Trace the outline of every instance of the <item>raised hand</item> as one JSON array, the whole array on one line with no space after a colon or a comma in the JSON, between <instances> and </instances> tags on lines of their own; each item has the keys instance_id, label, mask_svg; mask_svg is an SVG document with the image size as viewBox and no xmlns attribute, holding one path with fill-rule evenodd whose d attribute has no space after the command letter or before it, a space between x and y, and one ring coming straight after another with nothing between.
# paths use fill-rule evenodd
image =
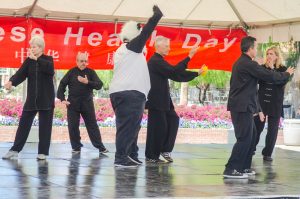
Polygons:
<instances>
[{"instance_id":1,"label":"raised hand","mask_svg":"<svg viewBox=\"0 0 300 199\"><path fill-rule=\"evenodd\" d=\"M32 49L30 47L29 51L30 55L29 53L29 58L35 60L37 60L37 58L34 54Z\"/></svg>"},{"instance_id":2,"label":"raised hand","mask_svg":"<svg viewBox=\"0 0 300 199\"><path fill-rule=\"evenodd\" d=\"M193 47L190 51L188 56L192 59L192 58L197 52L199 50L199 46L195 47Z\"/></svg>"},{"instance_id":3,"label":"raised hand","mask_svg":"<svg viewBox=\"0 0 300 199\"><path fill-rule=\"evenodd\" d=\"M290 67L285 71L287 72L291 75L294 74L295 70L295 68L294 67Z\"/></svg>"},{"instance_id":4,"label":"raised hand","mask_svg":"<svg viewBox=\"0 0 300 199\"><path fill-rule=\"evenodd\" d=\"M78 81L85 84L88 84L88 79L86 75L85 76L84 78L80 76L78 76Z\"/></svg>"},{"instance_id":5,"label":"raised hand","mask_svg":"<svg viewBox=\"0 0 300 199\"><path fill-rule=\"evenodd\" d=\"M153 8L153 13L154 13L158 14L163 15L163 14L157 5L154 5Z\"/></svg>"},{"instance_id":6,"label":"raised hand","mask_svg":"<svg viewBox=\"0 0 300 199\"><path fill-rule=\"evenodd\" d=\"M260 121L263 122L264 122L265 118L265 116L263 112L259 112L258 114L259 114Z\"/></svg>"},{"instance_id":7,"label":"raised hand","mask_svg":"<svg viewBox=\"0 0 300 199\"><path fill-rule=\"evenodd\" d=\"M67 106L70 105L70 102L66 100L62 101L62 105L63 104Z\"/></svg>"},{"instance_id":8,"label":"raised hand","mask_svg":"<svg viewBox=\"0 0 300 199\"><path fill-rule=\"evenodd\" d=\"M7 90L11 90L12 88L12 82L11 81L7 81L9 82L5 83L4 88Z\"/></svg>"}]
</instances>

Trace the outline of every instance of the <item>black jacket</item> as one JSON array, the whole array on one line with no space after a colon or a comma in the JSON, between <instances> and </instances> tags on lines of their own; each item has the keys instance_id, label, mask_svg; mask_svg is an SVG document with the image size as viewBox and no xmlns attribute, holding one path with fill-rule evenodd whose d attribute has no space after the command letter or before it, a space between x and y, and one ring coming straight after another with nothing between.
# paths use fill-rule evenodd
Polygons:
<instances>
[{"instance_id":1,"label":"black jacket","mask_svg":"<svg viewBox=\"0 0 300 199\"><path fill-rule=\"evenodd\" d=\"M240 112L248 112L255 113L257 110L257 88L258 80L262 80L275 83L276 84L281 84L287 81L290 75L286 72L277 72L271 71L265 68L260 66L257 62L253 61L248 55L242 54L238 60L234 64L232 70L232 74L230 82L230 88L227 108L229 111Z\"/></svg>"},{"instance_id":2,"label":"black jacket","mask_svg":"<svg viewBox=\"0 0 300 199\"><path fill-rule=\"evenodd\" d=\"M83 102L93 102L93 89L99 90L102 88L103 84L101 80L99 78L94 70L89 68L85 68L84 70L80 70L77 66L68 71L66 75L64 76L60 82L57 93L57 98L64 102L65 98L65 94L66 88L68 86L69 91L68 92L68 100L70 103L69 108L72 108L76 110L80 110L80 104ZM78 76L86 77L84 76L86 75L88 79L88 84L85 84L78 81Z\"/></svg>"},{"instance_id":3,"label":"black jacket","mask_svg":"<svg viewBox=\"0 0 300 199\"><path fill-rule=\"evenodd\" d=\"M53 78L54 74L54 70L53 57L42 54L37 60L35 60L28 58L26 59L20 68L10 79L13 86L17 86L21 83L27 78L28 82L27 89L27 97L24 106L23 110L27 111L40 110L49 110L54 108L54 101L55 97L54 88Z\"/></svg>"},{"instance_id":4,"label":"black jacket","mask_svg":"<svg viewBox=\"0 0 300 199\"><path fill-rule=\"evenodd\" d=\"M259 84L258 97L261 108L264 114L269 116L278 117L282 116L283 112L283 106L284 92L285 84L286 84L288 80L287 80L281 84L276 84L262 80L259 80L258 83ZM287 68L283 66L278 67L280 68L271 69L267 67L264 65L261 66L271 71L284 72L288 69Z\"/></svg>"},{"instance_id":5,"label":"black jacket","mask_svg":"<svg viewBox=\"0 0 300 199\"><path fill-rule=\"evenodd\" d=\"M174 108L171 99L168 79L180 82L186 82L191 80L198 76L197 72L186 71L187 65L191 58L188 57L184 59L175 66L170 65L167 61L165 61L161 55L156 53L148 60L148 67L150 76L151 88L148 95L148 100L146 104L146 108L160 110L165 111Z\"/></svg>"}]
</instances>

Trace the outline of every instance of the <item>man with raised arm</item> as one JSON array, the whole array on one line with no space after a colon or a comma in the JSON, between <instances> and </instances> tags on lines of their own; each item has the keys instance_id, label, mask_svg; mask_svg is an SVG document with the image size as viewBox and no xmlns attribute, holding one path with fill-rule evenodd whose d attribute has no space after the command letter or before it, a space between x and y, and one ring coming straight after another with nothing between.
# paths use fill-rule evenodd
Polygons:
<instances>
[{"instance_id":1,"label":"man with raised arm","mask_svg":"<svg viewBox=\"0 0 300 199\"><path fill-rule=\"evenodd\" d=\"M116 116L116 143L115 166L118 167L135 167L143 163L138 158L138 151L137 140L141 122L145 106L146 98L150 89L150 78L145 55L143 54L146 42L151 35L156 26L163 15L158 6L153 6L153 15L142 29L139 23L131 21L128 22L123 25L120 35L123 43L117 50L114 56L114 72L112 81L110 85L110 97L113 109Z\"/></svg>"}]
</instances>

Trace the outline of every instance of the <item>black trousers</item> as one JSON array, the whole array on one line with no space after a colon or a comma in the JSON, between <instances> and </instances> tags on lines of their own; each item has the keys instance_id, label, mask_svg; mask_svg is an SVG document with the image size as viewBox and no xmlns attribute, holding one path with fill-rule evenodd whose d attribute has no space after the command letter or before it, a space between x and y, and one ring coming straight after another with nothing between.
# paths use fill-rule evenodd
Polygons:
<instances>
[{"instance_id":1,"label":"black trousers","mask_svg":"<svg viewBox=\"0 0 300 199\"><path fill-rule=\"evenodd\" d=\"M140 92L133 90L128 91L123 91L110 94L110 97L113 109L115 113L116 119L116 130L117 128L116 137L116 144L115 163L120 164L125 163L129 161L128 156L134 158L138 158L138 148L137 144L139 129L140 131L141 126L140 126L145 106L146 99L144 94Z\"/></svg>"},{"instance_id":2,"label":"black trousers","mask_svg":"<svg viewBox=\"0 0 300 199\"><path fill-rule=\"evenodd\" d=\"M43 110L25 111L23 110L20 120L18 128L16 134L13 146L10 150L16 151L20 152L23 148L25 144L29 134L34 118L38 112L39 116L39 139L38 150L38 154L43 154L47 155L49 154L49 150L51 137L52 128L53 114L53 109L49 109L51 110Z\"/></svg>"},{"instance_id":3,"label":"black trousers","mask_svg":"<svg viewBox=\"0 0 300 199\"><path fill-rule=\"evenodd\" d=\"M155 159L159 158L161 152L172 152L174 147L179 125L179 118L174 109L167 111L162 111L153 109L149 109L148 114L147 134L146 147L145 154L146 158Z\"/></svg>"},{"instance_id":4,"label":"black trousers","mask_svg":"<svg viewBox=\"0 0 300 199\"><path fill-rule=\"evenodd\" d=\"M251 166L252 160L252 156L255 148L256 134L256 126L255 128L253 113L247 112L236 112L230 111L231 115L232 121L234 128L235 136L237 140L233 147L232 152L227 164L226 165L226 170L230 170L235 169L241 172L245 169L249 169Z\"/></svg>"},{"instance_id":5,"label":"black trousers","mask_svg":"<svg viewBox=\"0 0 300 199\"><path fill-rule=\"evenodd\" d=\"M265 146L262 151L262 155L265 156L272 156L272 153L274 149L276 143L278 132L280 117L278 117L268 116L268 126L267 133L265 141ZM258 116L256 116L255 119L255 123L257 131L256 143L256 147L259 142L260 138L260 136L261 134L264 129L265 123L265 121L263 122L260 121Z\"/></svg>"},{"instance_id":6,"label":"black trousers","mask_svg":"<svg viewBox=\"0 0 300 199\"><path fill-rule=\"evenodd\" d=\"M72 106L68 107L67 109L67 113L68 127L71 145L73 150L74 149L80 149L83 145L81 144L81 140L79 127L80 123L80 115L81 115L85 123L89 137L91 141L92 145L100 150L102 150L105 148L102 142L102 139L100 133L99 127L97 124L94 106L92 99L87 101L81 102L79 109L72 108Z\"/></svg>"}]
</instances>

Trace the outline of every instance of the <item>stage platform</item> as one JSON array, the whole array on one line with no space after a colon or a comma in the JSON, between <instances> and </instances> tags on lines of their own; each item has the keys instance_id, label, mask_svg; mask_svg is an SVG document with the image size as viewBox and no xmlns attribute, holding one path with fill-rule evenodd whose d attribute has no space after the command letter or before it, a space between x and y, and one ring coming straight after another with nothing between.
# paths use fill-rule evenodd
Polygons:
<instances>
[{"instance_id":1,"label":"stage platform","mask_svg":"<svg viewBox=\"0 0 300 199\"><path fill-rule=\"evenodd\" d=\"M174 163L157 165L145 163L144 152L145 145L140 144L140 158L144 164L136 168L115 168L113 164L115 148L114 144L105 144L111 152L104 156L100 156L90 143L84 143L81 154L72 155L69 143L52 143L50 151L50 155L46 161L37 161L37 143L27 143L17 160L0 160L0 198L7 199L30 198L53 199L70 198L74 199L105 198L146 198L150 197L163 198L205 198L209 197L216 198L237 198L246 197L251 198L300 197L300 152L279 148L275 148L274 159L273 163L264 163L260 154L261 146L254 157L253 168L257 170L257 175L251 179L239 180L225 180L222 176L225 164L231 152L232 144L177 144L173 153ZM0 155L3 156L9 149L12 143L0 142Z\"/></svg>"}]
</instances>

